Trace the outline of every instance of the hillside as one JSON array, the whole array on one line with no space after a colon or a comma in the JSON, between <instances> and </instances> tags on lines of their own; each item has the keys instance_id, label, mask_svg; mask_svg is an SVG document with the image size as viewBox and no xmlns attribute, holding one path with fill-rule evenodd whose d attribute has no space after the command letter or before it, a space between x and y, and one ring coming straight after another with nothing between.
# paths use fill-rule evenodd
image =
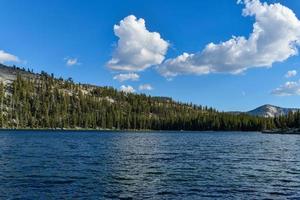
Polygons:
<instances>
[{"instance_id":1,"label":"hillside","mask_svg":"<svg viewBox=\"0 0 300 200\"><path fill-rule=\"evenodd\" d=\"M102 129L159 130L260 130L266 127L273 128L272 120L268 120L263 118L245 115L235 115L218 112L214 109L201 106L173 101L171 98L163 97L153 97L142 94L134 94L121 92L111 87L101 87L85 84L74 83L72 79L64 80L61 78L57 78L44 72L37 74L32 73L28 70L0 65L0 72L1 76L0 93L1 111L0 122L1 128L52 128Z\"/></svg>"},{"instance_id":2,"label":"hillside","mask_svg":"<svg viewBox=\"0 0 300 200\"><path fill-rule=\"evenodd\" d=\"M29 70L27 71L24 69L19 68L14 66L15 67L9 67L2 64L0 64L0 82L4 83L5 85L8 84L12 84L13 81L16 80L18 74L24 78L34 79L39 77L38 76L38 75L31 72Z\"/></svg>"}]
</instances>

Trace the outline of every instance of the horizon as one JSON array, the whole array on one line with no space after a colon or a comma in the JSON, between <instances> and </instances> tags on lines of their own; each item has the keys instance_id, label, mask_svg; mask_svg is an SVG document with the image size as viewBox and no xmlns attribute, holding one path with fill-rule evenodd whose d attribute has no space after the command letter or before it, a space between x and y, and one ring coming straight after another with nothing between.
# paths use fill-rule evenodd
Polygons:
<instances>
[{"instance_id":1,"label":"horizon","mask_svg":"<svg viewBox=\"0 0 300 200\"><path fill-rule=\"evenodd\" d=\"M25 67L39 73L43 71L65 79L71 77L75 82L103 86L111 86L119 90L157 96L170 97L176 101L212 107L220 111L248 111L267 104L289 108L299 108L300 83L298 74L299 60L298 52L300 41L300 3L291 0L271 1L223 1L198 2L194 1L187 3L167 1L161 2L155 1L132 4L117 0L113 2L105 3L93 1L87 4L77 1L69 2L53 1L46 4L35 1L29 2L5 1L0 3L6 9L0 14L3 30L0 34L0 63ZM264 35L252 28L254 24L268 35ZM117 9L116 13L108 12L113 8ZM117 3L120 8L114 8ZM279 21L274 16L279 16ZM277 26L269 25L273 23Z\"/></svg>"}]
</instances>

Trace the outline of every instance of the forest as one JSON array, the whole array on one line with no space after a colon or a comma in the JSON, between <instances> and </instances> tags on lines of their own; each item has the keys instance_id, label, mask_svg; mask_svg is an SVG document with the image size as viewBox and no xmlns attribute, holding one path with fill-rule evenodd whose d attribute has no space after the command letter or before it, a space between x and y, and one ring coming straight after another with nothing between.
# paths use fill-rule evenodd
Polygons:
<instances>
[{"instance_id":1,"label":"forest","mask_svg":"<svg viewBox=\"0 0 300 200\"><path fill-rule=\"evenodd\" d=\"M251 116L244 114L234 114L223 112L219 112L215 109L189 103L183 103L174 101L170 98L162 97L153 97L143 94L125 93L117 90L111 87L101 87L85 84L76 83L70 78L66 80L49 75L45 71L38 74L34 74L33 78L17 72L16 79L10 84L0 83L0 127L5 128L22 129L26 128L39 129L85 129L118 130L188 130L199 131L212 130L216 131L220 130L225 131L259 131L267 129L300 127L300 113L291 113L287 116L271 118L266 118Z\"/></svg>"}]
</instances>

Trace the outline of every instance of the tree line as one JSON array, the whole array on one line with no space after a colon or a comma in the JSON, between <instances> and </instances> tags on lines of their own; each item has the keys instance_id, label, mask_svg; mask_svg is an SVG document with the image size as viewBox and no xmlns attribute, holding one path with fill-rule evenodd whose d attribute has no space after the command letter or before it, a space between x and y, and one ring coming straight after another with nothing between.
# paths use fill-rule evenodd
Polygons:
<instances>
[{"instance_id":1,"label":"tree line","mask_svg":"<svg viewBox=\"0 0 300 200\"><path fill-rule=\"evenodd\" d=\"M251 116L244 114L237 115L223 112L219 112L214 109L198 105L176 102L169 98L159 97L153 97L143 94L136 94L120 92L111 87L98 87L85 84L80 84L74 83L72 79L65 80L56 78L52 75L42 72L33 79L18 74L15 80L10 84L6 84L0 83L0 126L3 128L44 128L57 129L64 128L103 129L132 130L199 130L258 131L265 129L270 129L288 127L299 127L300 119L300 113L290 114L286 117L270 118L266 118Z\"/></svg>"}]
</instances>

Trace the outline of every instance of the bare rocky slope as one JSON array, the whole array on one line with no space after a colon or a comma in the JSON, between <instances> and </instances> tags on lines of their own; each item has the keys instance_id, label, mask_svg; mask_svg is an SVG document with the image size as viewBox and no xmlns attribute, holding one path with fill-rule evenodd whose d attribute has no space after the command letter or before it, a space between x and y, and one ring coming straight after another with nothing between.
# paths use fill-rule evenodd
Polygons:
<instances>
[{"instance_id":1,"label":"bare rocky slope","mask_svg":"<svg viewBox=\"0 0 300 200\"><path fill-rule=\"evenodd\" d=\"M247 112L247 114L254 116L267 117L273 117L284 116L291 112L294 113L300 110L300 109L294 108L284 108L268 104L261 106L253 110Z\"/></svg>"}]
</instances>

